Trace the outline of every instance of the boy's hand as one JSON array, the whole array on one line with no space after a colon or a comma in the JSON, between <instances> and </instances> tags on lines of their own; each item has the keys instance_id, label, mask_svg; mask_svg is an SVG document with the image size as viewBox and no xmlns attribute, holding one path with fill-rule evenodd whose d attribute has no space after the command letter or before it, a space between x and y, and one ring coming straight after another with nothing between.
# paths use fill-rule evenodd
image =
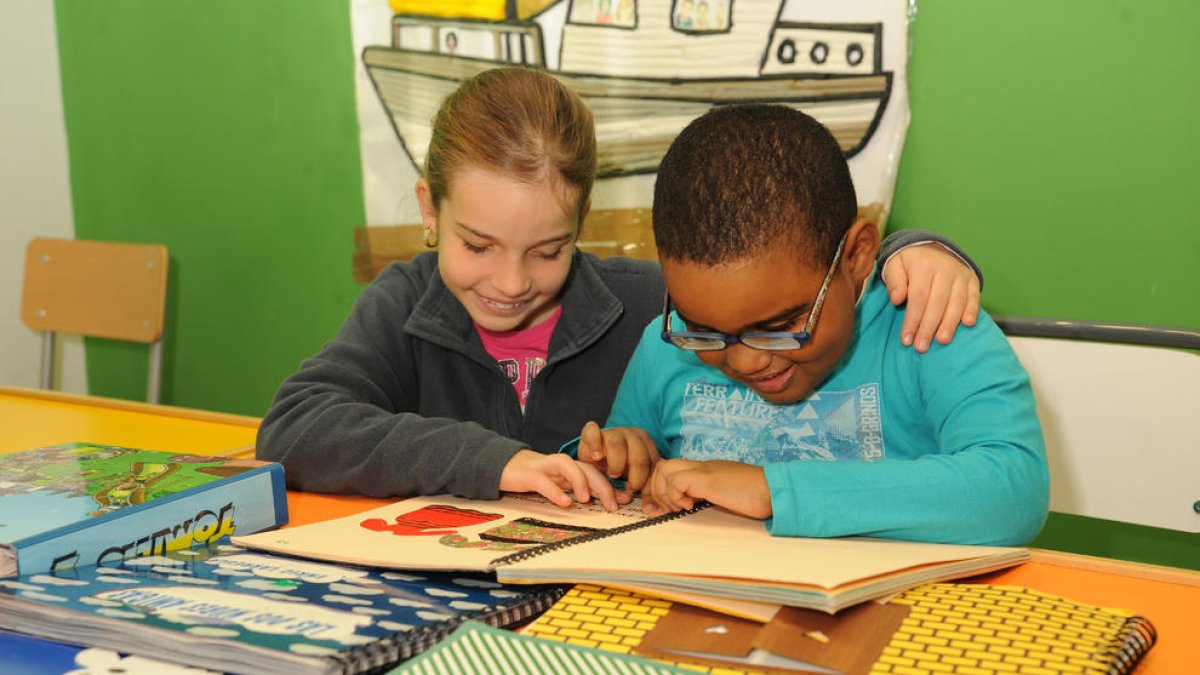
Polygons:
<instances>
[{"instance_id":1,"label":"boy's hand","mask_svg":"<svg viewBox=\"0 0 1200 675\"><path fill-rule=\"evenodd\" d=\"M603 429L593 421L589 421L582 430L577 455L580 461L594 464L611 478L626 478L626 491L622 497L642 490L660 456L648 434L641 429L630 427Z\"/></svg>"},{"instance_id":2,"label":"boy's hand","mask_svg":"<svg viewBox=\"0 0 1200 675\"><path fill-rule=\"evenodd\" d=\"M883 276L892 304L899 305L908 301L902 328L902 342L906 345L914 345L917 351L923 353L927 351L935 334L939 344L949 344L960 322L967 326L973 326L977 320L980 303L980 284L974 270L940 245L934 243L905 247L891 257L884 266Z\"/></svg>"},{"instance_id":3,"label":"boy's hand","mask_svg":"<svg viewBox=\"0 0 1200 675\"><path fill-rule=\"evenodd\" d=\"M693 507L698 500L705 500L733 512L753 518L764 519L772 515L770 493L762 467L738 462L715 460L702 462L682 459L671 459L658 462L649 481L641 494L644 514L652 517Z\"/></svg>"},{"instance_id":4,"label":"boy's hand","mask_svg":"<svg viewBox=\"0 0 1200 675\"><path fill-rule=\"evenodd\" d=\"M499 490L511 492L537 492L558 506L566 508L574 502L587 503L594 496L608 512L615 511L618 507L617 498L613 487L596 467L576 460L564 454L547 455L523 448L515 454L504 467L500 479Z\"/></svg>"}]
</instances>

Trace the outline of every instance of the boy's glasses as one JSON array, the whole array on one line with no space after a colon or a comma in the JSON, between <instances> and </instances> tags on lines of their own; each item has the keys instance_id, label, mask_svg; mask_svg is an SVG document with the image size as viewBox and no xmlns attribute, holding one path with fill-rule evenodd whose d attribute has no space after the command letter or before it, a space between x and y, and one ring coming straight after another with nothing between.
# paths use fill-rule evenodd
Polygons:
<instances>
[{"instance_id":1,"label":"boy's glasses","mask_svg":"<svg viewBox=\"0 0 1200 675\"><path fill-rule=\"evenodd\" d=\"M803 330L799 332L747 332L733 335L716 332L705 332L689 331L675 332L670 330L670 318L672 306L669 294L664 294L663 322L661 336L663 340L681 349L691 351L711 351L725 349L729 344L740 343L754 349L772 351L794 350L805 346L811 339L815 325L823 306L827 291L841 258L845 241L844 237L840 242L814 302Z\"/></svg>"}]
</instances>

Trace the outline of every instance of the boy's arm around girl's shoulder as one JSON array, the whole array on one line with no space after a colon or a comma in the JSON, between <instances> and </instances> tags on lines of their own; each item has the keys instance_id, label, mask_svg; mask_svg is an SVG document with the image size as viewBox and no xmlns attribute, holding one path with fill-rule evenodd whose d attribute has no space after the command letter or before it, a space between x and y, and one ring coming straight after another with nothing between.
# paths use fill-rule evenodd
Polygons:
<instances>
[{"instance_id":1,"label":"boy's arm around girl's shoulder","mask_svg":"<svg viewBox=\"0 0 1200 675\"><path fill-rule=\"evenodd\" d=\"M375 497L450 492L474 498L495 498L502 468L522 445L476 424L445 417L426 417L416 414L420 394L413 345L402 327L436 271L436 262L423 255L411 263L391 265L363 291L337 335L282 384L258 432L257 454L260 458L283 462L291 488L321 492L358 493Z\"/></svg>"}]
</instances>

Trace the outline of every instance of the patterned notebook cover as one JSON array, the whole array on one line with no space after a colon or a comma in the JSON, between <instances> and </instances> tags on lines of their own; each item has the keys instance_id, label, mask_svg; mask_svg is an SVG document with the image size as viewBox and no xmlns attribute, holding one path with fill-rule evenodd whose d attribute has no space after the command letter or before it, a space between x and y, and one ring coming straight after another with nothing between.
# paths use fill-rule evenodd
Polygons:
<instances>
[{"instance_id":1,"label":"patterned notebook cover","mask_svg":"<svg viewBox=\"0 0 1200 675\"><path fill-rule=\"evenodd\" d=\"M493 675L501 672L507 675L683 675L686 671L666 664L620 654L581 647L562 642L544 640L495 629L477 622L466 622L443 642L412 660L390 671L388 675Z\"/></svg>"},{"instance_id":2,"label":"patterned notebook cover","mask_svg":"<svg viewBox=\"0 0 1200 675\"><path fill-rule=\"evenodd\" d=\"M70 645L0 630L0 673L7 675L222 675L218 672L169 663L159 660L133 656L127 656L111 650Z\"/></svg>"},{"instance_id":3,"label":"patterned notebook cover","mask_svg":"<svg viewBox=\"0 0 1200 675\"><path fill-rule=\"evenodd\" d=\"M634 649L668 612L674 603L644 595L607 587L602 587L586 584L576 584L551 608L521 630L523 634L544 639L621 654L634 654ZM658 659L656 661L676 667L687 667L688 671L708 673L715 672L711 667ZM753 672L737 670L716 672Z\"/></svg>"},{"instance_id":4,"label":"patterned notebook cover","mask_svg":"<svg viewBox=\"0 0 1200 675\"><path fill-rule=\"evenodd\" d=\"M889 602L909 607L909 611L869 672L914 674L951 672L984 675L991 673L1129 673L1156 641L1151 622L1128 611L1097 607L1021 587L974 584L937 583L920 586L895 597ZM521 630L525 634L601 650L636 655L647 636L667 618L675 603L617 589L581 584L571 589L549 610ZM769 670L723 666L693 661L664 659L659 661L697 672L718 674L761 673ZM725 617L732 622L748 620Z\"/></svg>"},{"instance_id":5,"label":"patterned notebook cover","mask_svg":"<svg viewBox=\"0 0 1200 675\"><path fill-rule=\"evenodd\" d=\"M1128 611L1094 606L1021 587L974 584L939 583L920 586L894 598L892 602L910 605L912 609L871 673L954 672L974 674L995 673L1124 673L1132 670L1157 639L1151 622Z\"/></svg>"},{"instance_id":6,"label":"patterned notebook cover","mask_svg":"<svg viewBox=\"0 0 1200 675\"><path fill-rule=\"evenodd\" d=\"M503 587L489 575L383 572L263 554L223 544L133 560L117 566L79 568L53 575L30 575L0 580L0 628L46 638L222 671L247 673L358 672L391 665L426 649L469 618L503 626L525 621L548 608L562 594L562 587Z\"/></svg>"}]
</instances>

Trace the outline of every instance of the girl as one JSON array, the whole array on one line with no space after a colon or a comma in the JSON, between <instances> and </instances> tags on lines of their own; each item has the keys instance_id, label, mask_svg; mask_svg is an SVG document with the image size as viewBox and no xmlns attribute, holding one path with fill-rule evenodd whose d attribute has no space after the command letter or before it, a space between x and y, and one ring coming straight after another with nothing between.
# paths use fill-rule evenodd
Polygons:
<instances>
[{"instance_id":1,"label":"girl","mask_svg":"<svg viewBox=\"0 0 1200 675\"><path fill-rule=\"evenodd\" d=\"M597 468L555 452L591 419L606 419L626 364L646 324L660 313L664 289L660 270L654 262L617 258L600 259L575 249L596 173L596 143L592 115L578 96L544 72L505 67L480 73L446 98L435 118L423 174L416 187L427 245L438 250L388 267L364 290L335 339L282 384L258 431L257 457L285 464L290 488L385 497L448 492L476 499L495 499L500 491L538 492L561 506L597 497L607 509L616 508L618 496ZM920 346L937 330L939 341L948 341L960 318L970 325L979 305L977 273L935 245L909 248L887 265L895 303L909 298L910 328Z\"/></svg>"}]
</instances>

